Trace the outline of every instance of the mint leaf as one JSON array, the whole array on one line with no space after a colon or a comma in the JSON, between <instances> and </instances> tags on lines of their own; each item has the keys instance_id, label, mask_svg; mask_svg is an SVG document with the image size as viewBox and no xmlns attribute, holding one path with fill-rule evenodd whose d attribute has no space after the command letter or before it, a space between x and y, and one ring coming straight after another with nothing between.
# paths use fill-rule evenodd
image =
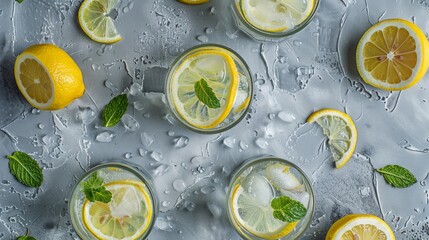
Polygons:
<instances>
[{"instance_id":1,"label":"mint leaf","mask_svg":"<svg viewBox=\"0 0 429 240\"><path fill-rule=\"evenodd\" d=\"M106 203L110 202L112 197L112 193L106 189L103 185L103 179L102 179L97 176L97 172L93 173L87 181L83 182L83 191L85 195L86 198L91 202L97 201L101 202Z\"/></svg>"},{"instance_id":2,"label":"mint leaf","mask_svg":"<svg viewBox=\"0 0 429 240\"><path fill-rule=\"evenodd\" d=\"M17 240L35 240L37 239L31 236L29 236L29 230L27 227L27 231L25 236L21 236L17 237Z\"/></svg>"},{"instance_id":3,"label":"mint leaf","mask_svg":"<svg viewBox=\"0 0 429 240\"><path fill-rule=\"evenodd\" d=\"M414 175L408 170L398 165L388 165L384 167L376 170L378 172L384 177L385 181L394 187L401 188L405 188L410 186L417 182L417 181Z\"/></svg>"},{"instance_id":4,"label":"mint leaf","mask_svg":"<svg viewBox=\"0 0 429 240\"><path fill-rule=\"evenodd\" d=\"M25 0L16 0L16 2L21 3Z\"/></svg>"},{"instance_id":5,"label":"mint leaf","mask_svg":"<svg viewBox=\"0 0 429 240\"><path fill-rule=\"evenodd\" d=\"M220 108L220 102L217 98L213 90L204 79L202 79L197 82L194 85L195 92L198 99L208 107L211 108Z\"/></svg>"},{"instance_id":6,"label":"mint leaf","mask_svg":"<svg viewBox=\"0 0 429 240\"><path fill-rule=\"evenodd\" d=\"M111 127L116 125L121 119L127 110L128 104L128 98L126 94L121 94L123 95L119 95L114 98L107 104L102 112L102 123L104 127Z\"/></svg>"},{"instance_id":7,"label":"mint leaf","mask_svg":"<svg viewBox=\"0 0 429 240\"><path fill-rule=\"evenodd\" d=\"M39 166L36 160L35 160L25 153L20 151L16 151L10 156L6 156L9 160L9 167L10 171L18 181L25 185L29 187L40 187L43 181L43 175L42 170Z\"/></svg>"},{"instance_id":8,"label":"mint leaf","mask_svg":"<svg viewBox=\"0 0 429 240\"><path fill-rule=\"evenodd\" d=\"M301 219L306 215L307 211L303 204L286 196L279 196L281 197L274 198L271 202L271 207L274 209L273 214L274 218L284 222L293 222L297 221Z\"/></svg>"}]
</instances>

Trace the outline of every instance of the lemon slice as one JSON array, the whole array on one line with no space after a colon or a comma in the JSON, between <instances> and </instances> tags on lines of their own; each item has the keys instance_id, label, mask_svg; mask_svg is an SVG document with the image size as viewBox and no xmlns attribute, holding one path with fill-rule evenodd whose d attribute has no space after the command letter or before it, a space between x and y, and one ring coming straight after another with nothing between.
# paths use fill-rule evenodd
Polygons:
<instances>
[{"instance_id":1,"label":"lemon slice","mask_svg":"<svg viewBox=\"0 0 429 240\"><path fill-rule=\"evenodd\" d=\"M44 110L55 110L63 108L70 104L73 100L82 96L84 92L85 88L82 77L82 73L78 66L70 56L65 51L58 47L51 44L37 44L26 49L17 57L14 68L14 73L16 82L21 92L26 99L33 107Z\"/></svg>"},{"instance_id":2,"label":"lemon slice","mask_svg":"<svg viewBox=\"0 0 429 240\"><path fill-rule=\"evenodd\" d=\"M314 7L314 0L241 0L240 3L241 10L247 22L249 22L254 27L267 32L280 32L298 25L309 17Z\"/></svg>"},{"instance_id":3,"label":"lemon slice","mask_svg":"<svg viewBox=\"0 0 429 240\"><path fill-rule=\"evenodd\" d=\"M348 115L340 111L333 109L322 109L315 112L308 117L307 122L311 123L316 122L322 127L324 133L328 138L328 143L334 159L337 168L340 168L349 161L355 149L357 141L357 131L353 121Z\"/></svg>"},{"instance_id":4,"label":"lemon slice","mask_svg":"<svg viewBox=\"0 0 429 240\"><path fill-rule=\"evenodd\" d=\"M115 8L117 7L119 0L85 0L81 5L79 9L78 16L78 20L81 27L86 34L93 40L100 43L104 43L109 44L117 42L122 39L118 33L115 27L112 16L115 12Z\"/></svg>"},{"instance_id":5,"label":"lemon slice","mask_svg":"<svg viewBox=\"0 0 429 240\"><path fill-rule=\"evenodd\" d=\"M208 129L216 127L219 124L230 114L237 94L239 79L237 70L233 59L227 53L217 50L203 50L186 57L174 73L171 81L170 92L174 106L178 113L186 122L195 127L203 129ZM206 80L208 84L212 89L220 103L221 108L209 108L199 100L195 92L194 84L202 79Z\"/></svg>"},{"instance_id":6,"label":"lemon slice","mask_svg":"<svg viewBox=\"0 0 429 240\"><path fill-rule=\"evenodd\" d=\"M106 184L105 186L107 190L112 192L112 199L110 203L94 202L90 202L86 200L83 206L82 216L85 227L98 239L106 239L117 240L115 239L132 240L141 237L148 229L152 221L153 209L153 204L144 184L131 181L119 181Z\"/></svg>"},{"instance_id":7,"label":"lemon slice","mask_svg":"<svg viewBox=\"0 0 429 240\"><path fill-rule=\"evenodd\" d=\"M389 19L377 23L366 31L360 40L357 49L356 60L359 73L363 80L372 86L386 90L402 90L410 87L417 83L425 74L429 65L429 43L425 36L424 32L416 25L408 21L400 19Z\"/></svg>"},{"instance_id":8,"label":"lemon slice","mask_svg":"<svg viewBox=\"0 0 429 240\"><path fill-rule=\"evenodd\" d=\"M328 232L326 236L326 240L353 240L357 239L366 240L374 239L381 240L395 240L394 234L389 226L381 219L373 215L367 214L352 214L344 217L339 220L332 225Z\"/></svg>"},{"instance_id":9,"label":"lemon slice","mask_svg":"<svg viewBox=\"0 0 429 240\"><path fill-rule=\"evenodd\" d=\"M269 204L264 205L253 196L247 192L245 190L240 184L237 184L232 195L232 206L233 216L238 223L245 229L253 235L265 239L277 239L285 236L292 232L298 222L287 223L276 219L273 216L273 210Z\"/></svg>"},{"instance_id":10,"label":"lemon slice","mask_svg":"<svg viewBox=\"0 0 429 240\"><path fill-rule=\"evenodd\" d=\"M208 0L177 0L180 2L187 4L193 5L205 3L210 1Z\"/></svg>"}]
</instances>

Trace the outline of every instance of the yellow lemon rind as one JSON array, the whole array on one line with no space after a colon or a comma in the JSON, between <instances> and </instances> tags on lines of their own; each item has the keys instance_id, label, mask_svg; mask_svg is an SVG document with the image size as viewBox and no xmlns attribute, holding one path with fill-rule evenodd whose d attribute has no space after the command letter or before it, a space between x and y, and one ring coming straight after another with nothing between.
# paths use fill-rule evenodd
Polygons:
<instances>
[{"instance_id":1,"label":"yellow lemon rind","mask_svg":"<svg viewBox=\"0 0 429 240\"><path fill-rule=\"evenodd\" d=\"M178 0L179 2L190 5L197 5L209 2L209 0Z\"/></svg>"}]
</instances>

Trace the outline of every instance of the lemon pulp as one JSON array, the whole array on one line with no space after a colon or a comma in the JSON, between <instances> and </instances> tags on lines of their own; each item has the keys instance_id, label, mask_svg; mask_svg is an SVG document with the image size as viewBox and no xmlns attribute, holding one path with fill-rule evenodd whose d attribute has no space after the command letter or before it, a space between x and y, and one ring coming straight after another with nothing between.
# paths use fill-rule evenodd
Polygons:
<instances>
[{"instance_id":1,"label":"lemon pulp","mask_svg":"<svg viewBox=\"0 0 429 240\"><path fill-rule=\"evenodd\" d=\"M79 23L84 32L93 40L97 42L111 44L119 41L122 39L117 31L113 21L115 10L120 0L85 0L81 5L78 13L78 17Z\"/></svg>"},{"instance_id":2,"label":"lemon pulp","mask_svg":"<svg viewBox=\"0 0 429 240\"><path fill-rule=\"evenodd\" d=\"M86 200L83 206L82 216L85 227L98 239L124 239L129 240L136 239L144 234L148 229L152 221L153 209L153 204L147 189L143 183L131 181L120 181L118 182L112 182L105 185L106 189L112 192L112 199L110 203L94 202L90 202Z\"/></svg>"},{"instance_id":3,"label":"lemon pulp","mask_svg":"<svg viewBox=\"0 0 429 240\"><path fill-rule=\"evenodd\" d=\"M323 130L324 134L328 137L328 143L334 160L337 168L340 168L349 161L354 151L357 141L357 131L355 126L351 118L346 114L340 111L333 109L322 109L311 114L307 120L310 123L317 122Z\"/></svg>"},{"instance_id":4,"label":"lemon pulp","mask_svg":"<svg viewBox=\"0 0 429 240\"><path fill-rule=\"evenodd\" d=\"M186 57L175 71L171 79L170 88L170 94L175 108L178 114L189 124L195 127L203 129L210 129L215 127L224 121L230 113L234 105L238 89L240 78L234 61L228 53L220 50L201 50ZM221 108L210 108L200 101L196 95L194 86L199 80L204 79L212 89L220 103Z\"/></svg>"}]
</instances>

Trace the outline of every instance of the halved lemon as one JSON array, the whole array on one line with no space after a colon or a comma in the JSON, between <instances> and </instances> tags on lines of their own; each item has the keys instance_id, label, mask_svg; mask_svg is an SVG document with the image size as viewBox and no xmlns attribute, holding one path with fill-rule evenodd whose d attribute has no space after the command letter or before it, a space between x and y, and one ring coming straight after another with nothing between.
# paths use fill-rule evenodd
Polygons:
<instances>
[{"instance_id":1,"label":"halved lemon","mask_svg":"<svg viewBox=\"0 0 429 240\"><path fill-rule=\"evenodd\" d=\"M233 108L238 89L239 78L236 66L234 60L226 52L218 50L202 50L186 57L175 71L171 79L170 88L170 93L172 101L177 112L186 122L195 127L203 129L208 129L216 127L219 124L228 116ZM221 108L210 108L200 101L196 95L194 86L199 80L204 79L212 89L220 103Z\"/></svg>"},{"instance_id":2,"label":"halved lemon","mask_svg":"<svg viewBox=\"0 0 429 240\"><path fill-rule=\"evenodd\" d=\"M279 239L289 234L294 229L298 222L289 223L278 220L273 217L273 210L269 204L263 205L243 188L240 184L237 184L232 193L232 206L233 216L240 226L245 229L253 235L260 238L267 239Z\"/></svg>"},{"instance_id":3,"label":"halved lemon","mask_svg":"<svg viewBox=\"0 0 429 240\"><path fill-rule=\"evenodd\" d=\"M108 203L84 201L82 216L85 227L98 239L107 239L114 240L118 239L125 240L132 240L137 239L143 235L148 229L153 219L153 203L147 189L144 184L131 181L120 181L109 183L105 185L106 189L112 192L112 200Z\"/></svg>"},{"instance_id":4,"label":"halved lemon","mask_svg":"<svg viewBox=\"0 0 429 240\"><path fill-rule=\"evenodd\" d=\"M332 225L328 232L326 236L326 240L357 240L355 239L364 240L395 240L394 234L390 227L381 219L376 216L368 214L352 214L344 217L339 220Z\"/></svg>"},{"instance_id":5,"label":"halved lemon","mask_svg":"<svg viewBox=\"0 0 429 240\"><path fill-rule=\"evenodd\" d=\"M328 138L328 143L330 147L331 152L337 168L340 168L349 161L355 149L357 142L357 132L356 127L352 119L346 114L340 111L333 109L322 109L313 113L308 117L307 122L311 123L316 122L322 127L324 133Z\"/></svg>"},{"instance_id":6,"label":"halved lemon","mask_svg":"<svg viewBox=\"0 0 429 240\"><path fill-rule=\"evenodd\" d=\"M360 75L365 82L375 87L390 91L407 89L417 83L425 74L429 66L429 43L423 31L416 25L408 21L401 19L389 19L380 22L368 29L361 38L357 47L356 61L358 70Z\"/></svg>"},{"instance_id":7,"label":"halved lemon","mask_svg":"<svg viewBox=\"0 0 429 240\"><path fill-rule=\"evenodd\" d=\"M117 42L121 40L122 38L116 29L114 23L114 19L117 14L116 8L120 0L85 0L81 5L79 9L78 16L78 20L81 27L84 32L93 40L100 43L104 43L109 44Z\"/></svg>"},{"instance_id":8,"label":"halved lemon","mask_svg":"<svg viewBox=\"0 0 429 240\"><path fill-rule=\"evenodd\" d=\"M309 17L315 5L314 0L240 0L240 5L239 7L246 21L254 27L267 32L281 32L300 24Z\"/></svg>"},{"instance_id":9,"label":"halved lemon","mask_svg":"<svg viewBox=\"0 0 429 240\"><path fill-rule=\"evenodd\" d=\"M70 56L63 49L51 44L37 44L26 49L16 58L14 69L15 80L19 89L27 101L34 107L43 110L57 110L65 107L75 99L80 97L84 94L85 87L83 82L82 73L78 66Z\"/></svg>"},{"instance_id":10,"label":"halved lemon","mask_svg":"<svg viewBox=\"0 0 429 240\"><path fill-rule=\"evenodd\" d=\"M204 3L209 2L209 0L177 0L180 2L191 5L201 4Z\"/></svg>"}]
</instances>

